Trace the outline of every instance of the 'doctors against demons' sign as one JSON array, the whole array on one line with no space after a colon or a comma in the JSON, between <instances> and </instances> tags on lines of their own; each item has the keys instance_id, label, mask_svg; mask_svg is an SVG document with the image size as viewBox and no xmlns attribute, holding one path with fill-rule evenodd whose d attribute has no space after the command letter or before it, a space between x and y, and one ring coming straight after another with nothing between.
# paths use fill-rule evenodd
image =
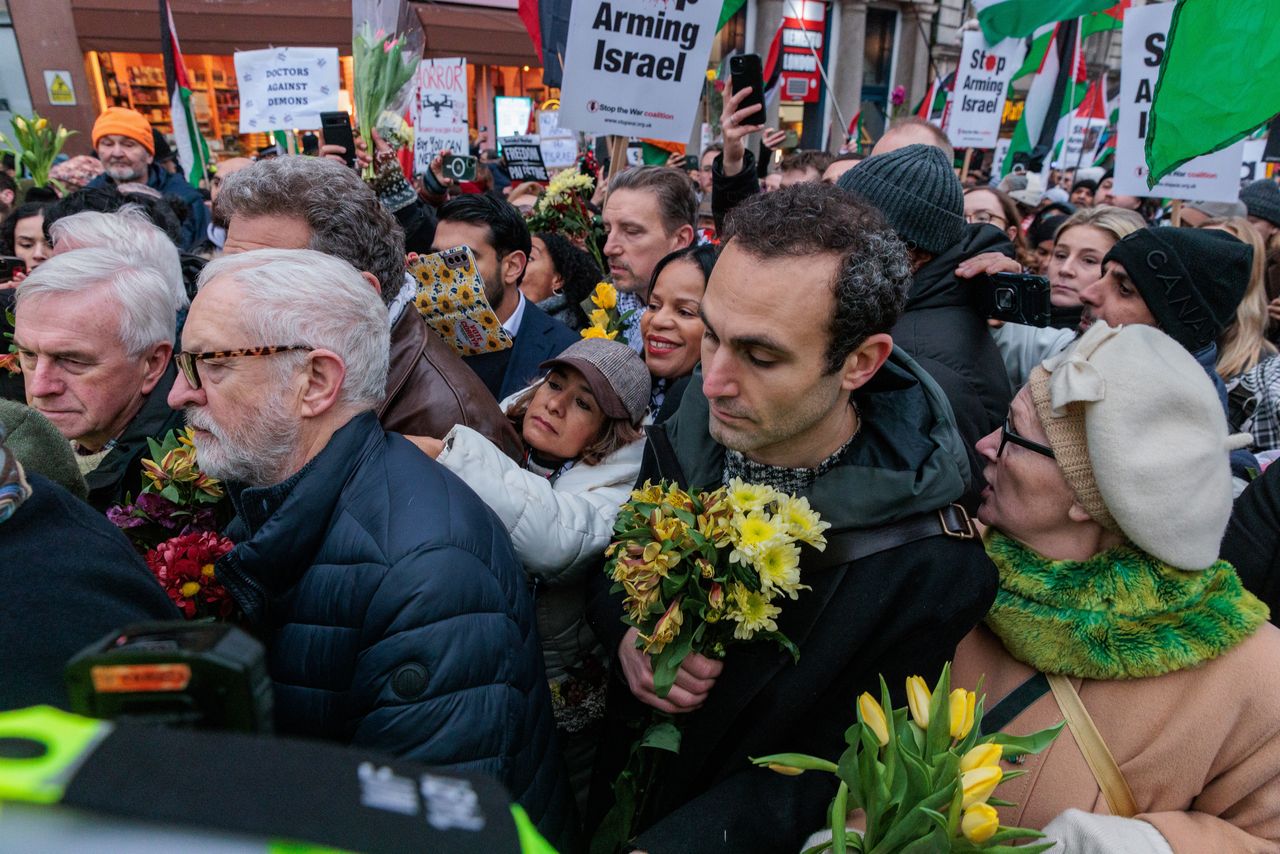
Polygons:
<instances>
[{"instance_id":1,"label":"'doctors against demons' sign","mask_svg":"<svg viewBox=\"0 0 1280 854\"><path fill-rule=\"evenodd\" d=\"M561 92L560 127L599 134L645 137L687 143L692 128L722 0L575 0L572 6L564 66L564 85Z\"/></svg>"},{"instance_id":2,"label":"'doctors against demons' sign","mask_svg":"<svg viewBox=\"0 0 1280 854\"><path fill-rule=\"evenodd\" d=\"M338 110L339 86L339 61L337 48L286 48L235 52L234 59L241 106L239 129L240 134L258 133L296 128L313 129L321 127L320 113Z\"/></svg>"}]
</instances>

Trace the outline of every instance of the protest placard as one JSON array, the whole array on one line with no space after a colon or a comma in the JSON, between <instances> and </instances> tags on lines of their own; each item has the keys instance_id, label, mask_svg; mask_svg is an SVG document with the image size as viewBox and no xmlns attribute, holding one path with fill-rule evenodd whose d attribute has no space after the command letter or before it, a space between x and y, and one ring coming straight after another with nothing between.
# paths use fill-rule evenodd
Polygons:
<instances>
[{"instance_id":1,"label":"protest placard","mask_svg":"<svg viewBox=\"0 0 1280 854\"><path fill-rule=\"evenodd\" d=\"M542 156L539 137L535 135L518 135L499 138L502 155L506 163L509 176L513 182L530 181L547 182L549 178Z\"/></svg>"},{"instance_id":2,"label":"protest placard","mask_svg":"<svg viewBox=\"0 0 1280 854\"><path fill-rule=\"evenodd\" d=\"M1123 29L1119 119L1117 125L1114 190L1118 194L1142 197L1174 198L1208 201L1235 201L1238 195L1243 151L1243 142L1189 161L1157 183L1154 188L1147 188L1148 169L1145 154L1145 141L1154 90L1163 56L1174 3L1162 3L1126 9Z\"/></svg>"},{"instance_id":3,"label":"protest placard","mask_svg":"<svg viewBox=\"0 0 1280 854\"><path fill-rule=\"evenodd\" d=\"M960 66L956 74L953 92L946 105L943 121L949 139L956 148L992 148L996 146L1007 92L1012 75L1021 65L1026 46L1022 40L1007 39L994 46L988 45L981 31L966 31L964 37Z\"/></svg>"},{"instance_id":4,"label":"protest placard","mask_svg":"<svg viewBox=\"0 0 1280 854\"><path fill-rule=\"evenodd\" d=\"M320 113L339 110L339 61L337 48L283 48L234 52L234 62L240 98L239 133L244 134L294 129L315 129L321 126Z\"/></svg>"},{"instance_id":5,"label":"protest placard","mask_svg":"<svg viewBox=\"0 0 1280 854\"><path fill-rule=\"evenodd\" d=\"M540 144L544 165L550 169L568 168L577 162L578 148L576 135L572 131L559 127L559 112L555 110L544 110L537 113L539 135L541 140Z\"/></svg>"},{"instance_id":6,"label":"protest placard","mask_svg":"<svg viewBox=\"0 0 1280 854\"><path fill-rule=\"evenodd\" d=\"M1265 156L1268 139L1252 139L1244 141L1242 162L1240 179L1242 184L1269 177L1268 170L1268 163Z\"/></svg>"},{"instance_id":7,"label":"protest placard","mask_svg":"<svg viewBox=\"0 0 1280 854\"><path fill-rule=\"evenodd\" d=\"M561 92L561 126L584 132L644 137L676 142L688 142L693 125L721 5L707 0L673 0L661 4L648 0L581 0L572 5L564 65L564 86Z\"/></svg>"},{"instance_id":8,"label":"protest placard","mask_svg":"<svg viewBox=\"0 0 1280 854\"><path fill-rule=\"evenodd\" d=\"M466 60L462 58L423 59L419 65L417 94L411 104L411 114L415 130L415 171L421 174L429 170L431 162L440 151L447 149L453 153L465 155L469 152L467 76Z\"/></svg>"}]
</instances>

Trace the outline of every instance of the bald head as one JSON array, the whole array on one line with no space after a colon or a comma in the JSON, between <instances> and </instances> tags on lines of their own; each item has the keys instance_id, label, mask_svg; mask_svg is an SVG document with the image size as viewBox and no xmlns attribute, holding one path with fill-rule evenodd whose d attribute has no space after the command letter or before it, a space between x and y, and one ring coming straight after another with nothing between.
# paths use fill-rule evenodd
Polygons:
<instances>
[{"instance_id":1,"label":"bald head","mask_svg":"<svg viewBox=\"0 0 1280 854\"><path fill-rule=\"evenodd\" d=\"M936 126L917 117L912 116L895 120L893 124L877 142L871 152L872 156L893 151L914 144L928 145L941 149L949 161L954 161L954 150L945 134Z\"/></svg>"}]
</instances>

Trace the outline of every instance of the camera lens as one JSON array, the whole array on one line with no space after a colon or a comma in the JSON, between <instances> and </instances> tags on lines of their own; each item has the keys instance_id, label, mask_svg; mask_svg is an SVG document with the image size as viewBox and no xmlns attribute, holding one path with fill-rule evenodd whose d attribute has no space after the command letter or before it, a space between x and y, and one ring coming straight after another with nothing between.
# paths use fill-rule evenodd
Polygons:
<instances>
[{"instance_id":1,"label":"camera lens","mask_svg":"<svg viewBox=\"0 0 1280 854\"><path fill-rule=\"evenodd\" d=\"M996 289L995 298L996 305L1000 311L1012 311L1016 306L1017 302L1015 293L1012 289L1004 288Z\"/></svg>"}]
</instances>

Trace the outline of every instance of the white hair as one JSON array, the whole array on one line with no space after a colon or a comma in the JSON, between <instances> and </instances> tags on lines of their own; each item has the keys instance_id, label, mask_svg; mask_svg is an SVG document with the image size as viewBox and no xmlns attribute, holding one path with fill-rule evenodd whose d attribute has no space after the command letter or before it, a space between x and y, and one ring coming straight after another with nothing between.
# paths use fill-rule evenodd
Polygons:
<instances>
[{"instance_id":1,"label":"white hair","mask_svg":"<svg viewBox=\"0 0 1280 854\"><path fill-rule=\"evenodd\" d=\"M387 310L375 288L347 262L314 250L262 249L220 258L205 266L196 285L200 289L216 278L227 277L236 282L242 302L239 314L244 326L262 346L305 346L330 350L342 358L346 371L340 402L358 407L375 407L383 400L389 363L390 335Z\"/></svg>"},{"instance_id":2,"label":"white hair","mask_svg":"<svg viewBox=\"0 0 1280 854\"><path fill-rule=\"evenodd\" d=\"M55 254L73 250L91 248L106 249L137 263L155 268L164 278L169 285L175 313L187 307L189 301L184 285L179 253L167 234L150 220L143 209L136 205L126 205L116 212L110 213L87 211L61 218L53 223L49 229Z\"/></svg>"},{"instance_id":3,"label":"white hair","mask_svg":"<svg viewBox=\"0 0 1280 854\"><path fill-rule=\"evenodd\" d=\"M37 267L21 284L16 297L16 311L20 315L24 305L47 296L83 295L96 288L106 287L119 305L119 338L131 357L141 356L159 343L172 343L176 336L176 316L172 306L170 285L156 268L105 249L95 248L74 250L56 255Z\"/></svg>"}]
</instances>

